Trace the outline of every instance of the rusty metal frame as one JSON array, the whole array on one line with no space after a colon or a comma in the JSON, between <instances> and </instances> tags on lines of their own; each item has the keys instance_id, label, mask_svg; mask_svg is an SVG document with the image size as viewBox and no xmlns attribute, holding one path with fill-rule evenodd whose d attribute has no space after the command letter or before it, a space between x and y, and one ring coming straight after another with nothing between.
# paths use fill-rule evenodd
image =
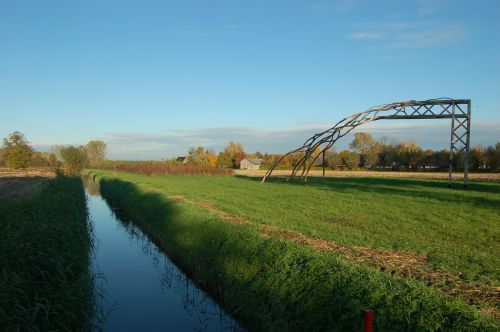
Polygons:
<instances>
[{"instance_id":1,"label":"rusty metal frame","mask_svg":"<svg viewBox=\"0 0 500 332\"><path fill-rule=\"evenodd\" d=\"M471 99L460 99L440 98L420 101L414 101L396 102L371 108L364 112L358 113L343 119L329 129L312 136L300 147L287 153L278 159L266 173L262 180L263 183L272 173L275 167L288 155L299 152L304 153L303 157L295 164L289 177L290 181L301 168L301 176L306 182L310 170L316 159L335 144L338 140L346 135L355 128L369 122L386 119L404 120L409 119L451 119L450 159L448 180L448 184L451 188L453 161L456 152L464 154L464 187L468 186L468 170L470 143ZM313 153L320 147L320 153L313 157Z\"/></svg>"}]
</instances>

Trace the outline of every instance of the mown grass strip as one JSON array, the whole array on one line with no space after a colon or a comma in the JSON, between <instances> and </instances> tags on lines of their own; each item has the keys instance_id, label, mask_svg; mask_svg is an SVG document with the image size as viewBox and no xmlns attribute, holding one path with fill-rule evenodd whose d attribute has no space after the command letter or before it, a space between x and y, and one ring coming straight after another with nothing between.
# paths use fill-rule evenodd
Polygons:
<instances>
[{"instance_id":1,"label":"mown grass strip","mask_svg":"<svg viewBox=\"0 0 500 332\"><path fill-rule=\"evenodd\" d=\"M86 198L80 178L60 177L46 182L39 192L30 197L13 199L3 198L0 203L0 331L24 331L79 330L89 328L93 307L92 283L89 268L89 259L91 244L87 220Z\"/></svg>"},{"instance_id":2,"label":"mown grass strip","mask_svg":"<svg viewBox=\"0 0 500 332\"><path fill-rule=\"evenodd\" d=\"M146 190L157 190L169 196L180 195L189 200L208 202L225 213L255 222L352 247L366 247L384 250L411 252L424 257L430 266L459 276L464 280L488 284L494 287L500 287L500 240L500 183L470 183L469 189L447 189L445 181L384 178L345 178L331 179L311 178L307 184L299 182L290 183L282 179L272 179L263 185L256 179L239 177L182 176L151 177L127 173L117 173L120 178L135 183ZM113 176L113 172L100 171L102 175Z\"/></svg>"},{"instance_id":3,"label":"mown grass strip","mask_svg":"<svg viewBox=\"0 0 500 332\"><path fill-rule=\"evenodd\" d=\"M460 276L441 271L427 264L425 256L407 252L358 247L352 247L304 235L300 233L276 228L263 224L257 224L262 235L281 238L290 241L300 243L321 251L335 251L346 254L348 258L376 267L380 270L406 277L414 278L424 282L428 285L443 292L450 297L459 297L476 306L486 313L500 317L500 310L498 301L500 297L500 289L491 285L464 280ZM203 208L216 215L221 219L236 224L253 223L238 216L231 215L219 209L209 202L189 200L178 194L167 198L177 201L183 202Z\"/></svg>"},{"instance_id":4,"label":"mown grass strip","mask_svg":"<svg viewBox=\"0 0 500 332\"><path fill-rule=\"evenodd\" d=\"M166 194L154 192L126 181L100 175L101 194L113 206L138 223L157 240L175 261L201 285L219 300L226 310L252 330L359 330L362 326L362 310L368 307L376 311L376 329L381 330L414 330L495 331L500 327L497 319L482 315L478 310L458 299L449 299L418 281L395 276L355 262L346 260L344 256L335 252L320 252L309 247L274 237L262 237L257 227L243 223L238 224L221 221L219 216L207 212L205 208L177 200L168 199Z\"/></svg>"}]
</instances>

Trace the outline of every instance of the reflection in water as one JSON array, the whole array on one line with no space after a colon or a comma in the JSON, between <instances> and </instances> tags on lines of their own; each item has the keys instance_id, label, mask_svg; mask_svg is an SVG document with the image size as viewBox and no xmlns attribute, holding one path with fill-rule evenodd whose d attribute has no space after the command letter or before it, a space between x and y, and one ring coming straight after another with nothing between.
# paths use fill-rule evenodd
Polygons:
<instances>
[{"instance_id":1,"label":"reflection in water","mask_svg":"<svg viewBox=\"0 0 500 332\"><path fill-rule=\"evenodd\" d=\"M104 323L104 329L108 331L139 330L144 331L148 330L161 331L167 330L178 331L241 331L241 327L188 278L148 237L142 230L129 220L119 219L99 195L98 185L90 177L83 177L88 196L89 211L94 227L95 254L93 268L95 274L100 273L105 281L97 288L104 292L102 299L102 311L110 311Z\"/></svg>"}]
</instances>

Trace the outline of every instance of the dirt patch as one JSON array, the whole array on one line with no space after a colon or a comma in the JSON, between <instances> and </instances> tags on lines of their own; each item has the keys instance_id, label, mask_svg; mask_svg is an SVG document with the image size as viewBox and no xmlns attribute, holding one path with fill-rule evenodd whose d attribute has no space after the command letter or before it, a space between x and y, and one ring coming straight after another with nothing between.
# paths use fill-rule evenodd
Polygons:
<instances>
[{"instance_id":1,"label":"dirt patch","mask_svg":"<svg viewBox=\"0 0 500 332\"><path fill-rule=\"evenodd\" d=\"M51 178L55 176L54 172L51 168L47 167L41 167L39 168L32 168L18 169L4 168L0 168L0 178L5 177L38 177Z\"/></svg>"},{"instance_id":2,"label":"dirt patch","mask_svg":"<svg viewBox=\"0 0 500 332\"><path fill-rule=\"evenodd\" d=\"M423 255L417 255L412 253L379 249L360 247L351 247L331 242L316 238L309 237L299 233L275 229L265 225L261 225L261 231L265 236L282 238L290 241L307 245L319 251L339 251L345 254L348 259L358 262L366 263L377 268L382 271L386 271L400 276L414 278L425 282L430 286L443 292L450 297L460 296L465 301L481 309L484 313L489 315L500 316L500 310L498 306L500 299L500 288L488 285L466 281L462 280L461 276L437 270L426 264L428 258Z\"/></svg>"},{"instance_id":3,"label":"dirt patch","mask_svg":"<svg viewBox=\"0 0 500 332\"><path fill-rule=\"evenodd\" d=\"M35 169L30 169L17 170L9 169L0 169L0 198L14 198L25 197L37 192L43 184L49 179L55 177L54 173L49 170L43 169Z\"/></svg>"},{"instance_id":4,"label":"dirt patch","mask_svg":"<svg viewBox=\"0 0 500 332\"><path fill-rule=\"evenodd\" d=\"M204 209L208 210L216 215L220 218L235 224L245 224L249 222L244 219L227 213L221 210L212 204L206 201L200 201L190 200L180 195L175 195L167 197L173 200L187 203Z\"/></svg>"},{"instance_id":5,"label":"dirt patch","mask_svg":"<svg viewBox=\"0 0 500 332\"><path fill-rule=\"evenodd\" d=\"M498 308L500 300L500 288L488 285L462 280L461 276L438 270L428 265L426 256L407 252L361 247L352 247L304 235L300 233L278 229L262 224L258 224L262 236L279 238L309 246L319 251L335 251L344 253L349 260L364 263L395 275L416 279L424 282L429 286L444 293L450 297L460 297L468 303L477 307L486 314L500 317L500 308ZM167 198L180 202L184 202L210 211L222 219L235 224L247 224L252 223L246 219L226 213L209 202L191 200L179 195L174 195Z\"/></svg>"}]
</instances>

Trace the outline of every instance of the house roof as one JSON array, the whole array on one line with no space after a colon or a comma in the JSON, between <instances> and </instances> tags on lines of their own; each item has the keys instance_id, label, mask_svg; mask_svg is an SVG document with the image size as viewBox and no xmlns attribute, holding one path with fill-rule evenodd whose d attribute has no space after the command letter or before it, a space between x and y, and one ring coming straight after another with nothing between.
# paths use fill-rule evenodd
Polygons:
<instances>
[{"instance_id":1,"label":"house roof","mask_svg":"<svg viewBox=\"0 0 500 332\"><path fill-rule=\"evenodd\" d=\"M246 160L251 163L255 165L261 165L266 160L262 159L258 159L258 158L253 159L249 159L246 158L242 160Z\"/></svg>"}]
</instances>

